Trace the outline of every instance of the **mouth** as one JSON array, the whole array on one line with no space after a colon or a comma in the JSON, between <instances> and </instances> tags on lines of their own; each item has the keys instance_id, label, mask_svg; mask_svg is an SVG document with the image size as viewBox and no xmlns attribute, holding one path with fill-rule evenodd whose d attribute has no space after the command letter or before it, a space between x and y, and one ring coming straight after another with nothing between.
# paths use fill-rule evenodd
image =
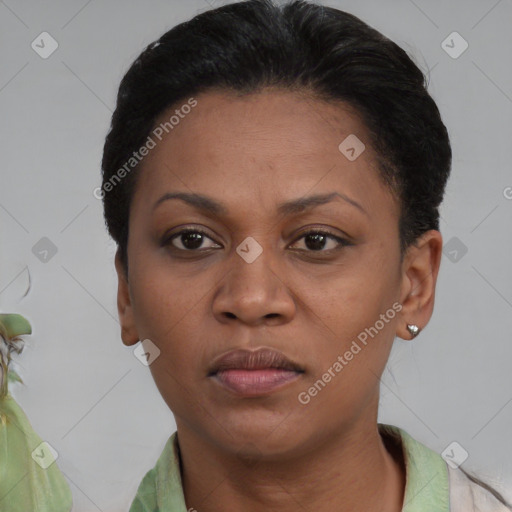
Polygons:
<instances>
[{"instance_id":1,"label":"mouth","mask_svg":"<svg viewBox=\"0 0 512 512\"><path fill-rule=\"evenodd\" d=\"M304 372L303 368L289 359L280 352L272 349L263 348L253 351L241 349L232 351L214 360L208 374L217 384L239 395L248 396L260 396L268 394L282 388L287 384L298 379Z\"/></svg>"}]
</instances>

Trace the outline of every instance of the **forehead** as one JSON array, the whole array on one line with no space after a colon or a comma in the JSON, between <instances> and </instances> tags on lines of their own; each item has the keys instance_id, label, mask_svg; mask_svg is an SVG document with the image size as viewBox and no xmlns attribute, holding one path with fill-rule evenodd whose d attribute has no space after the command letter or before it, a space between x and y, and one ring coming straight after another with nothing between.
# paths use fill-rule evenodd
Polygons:
<instances>
[{"instance_id":1,"label":"forehead","mask_svg":"<svg viewBox=\"0 0 512 512\"><path fill-rule=\"evenodd\" d=\"M369 204L377 200L390 201L389 191L383 185L378 175L375 153L370 143L367 129L354 109L344 102L327 103L305 93L269 89L262 92L242 96L223 91L209 91L194 98L197 103L193 109L180 109L187 99L162 113L154 125L162 127L174 116L171 128L169 123L160 140L153 135L156 145L144 159L135 196L144 196L147 203L156 201L163 193L176 190L201 193L225 199L225 203L240 204L257 200L260 206L308 194L339 191L359 198L357 202ZM355 148L357 158L347 158L355 153L346 153L347 145Z\"/></svg>"},{"instance_id":2,"label":"forehead","mask_svg":"<svg viewBox=\"0 0 512 512\"><path fill-rule=\"evenodd\" d=\"M356 111L351 105L340 101L335 103L322 101L305 92L294 92L278 89L266 89L261 92L242 95L224 91L210 91L196 97L197 105L190 113L178 119L174 113L186 104L186 99L167 110L160 115L155 124L161 126L172 117L178 122L169 134L162 135L174 148L185 141L190 142L190 136L201 135L194 143L198 149L208 148L211 155L227 151L226 145L239 149L241 145L245 154L259 154L263 159L266 155L260 152L262 143L271 151L272 147L288 144L287 149L296 149L289 154L299 153L305 156L314 156L324 152L334 143L336 148L345 137L351 134L358 135L361 140L368 140L367 130ZM248 138L253 144L247 144Z\"/></svg>"}]
</instances>

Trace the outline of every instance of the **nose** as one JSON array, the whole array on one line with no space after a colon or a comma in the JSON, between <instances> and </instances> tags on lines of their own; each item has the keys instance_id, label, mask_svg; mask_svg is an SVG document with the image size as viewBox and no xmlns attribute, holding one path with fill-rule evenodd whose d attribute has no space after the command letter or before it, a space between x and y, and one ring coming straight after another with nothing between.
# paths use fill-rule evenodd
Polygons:
<instances>
[{"instance_id":1,"label":"nose","mask_svg":"<svg viewBox=\"0 0 512 512\"><path fill-rule=\"evenodd\" d=\"M219 283L213 301L213 313L220 322L225 323L237 319L244 323L254 325L265 323L274 325L289 322L295 313L295 302L287 284L286 276L272 257L272 249L268 248L263 250L255 260L250 263L235 252L229 264L230 269Z\"/></svg>"}]
</instances>

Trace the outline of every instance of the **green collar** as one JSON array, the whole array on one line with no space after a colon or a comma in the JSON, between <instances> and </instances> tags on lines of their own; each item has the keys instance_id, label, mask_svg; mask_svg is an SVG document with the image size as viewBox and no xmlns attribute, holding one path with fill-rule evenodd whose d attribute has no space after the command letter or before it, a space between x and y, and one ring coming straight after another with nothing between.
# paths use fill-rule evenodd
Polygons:
<instances>
[{"instance_id":1,"label":"green collar","mask_svg":"<svg viewBox=\"0 0 512 512\"><path fill-rule=\"evenodd\" d=\"M440 455L414 439L402 429L391 425L378 424L379 432L402 444L406 469L406 486L402 512L449 512L449 486L447 465ZM180 470L179 448L176 431L169 438L154 468L147 472L138 488L137 494L128 512L187 512L183 491Z\"/></svg>"},{"instance_id":2,"label":"green collar","mask_svg":"<svg viewBox=\"0 0 512 512\"><path fill-rule=\"evenodd\" d=\"M404 457L406 468L406 484L402 512L421 512L425 511L449 512L450 507L448 467L443 458L437 453L413 438L406 431L391 425L379 424L379 432L402 443Z\"/></svg>"}]
</instances>

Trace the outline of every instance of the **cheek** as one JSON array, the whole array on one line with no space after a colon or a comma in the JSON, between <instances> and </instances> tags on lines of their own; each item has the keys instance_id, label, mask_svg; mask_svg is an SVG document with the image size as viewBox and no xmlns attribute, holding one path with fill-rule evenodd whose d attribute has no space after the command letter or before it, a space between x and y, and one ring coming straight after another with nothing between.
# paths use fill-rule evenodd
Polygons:
<instances>
[{"instance_id":1,"label":"cheek","mask_svg":"<svg viewBox=\"0 0 512 512\"><path fill-rule=\"evenodd\" d=\"M183 418L195 418L195 421L210 421L215 412L204 400L204 387L207 372L205 361L211 361L211 356L207 353L211 340L201 328L198 315L204 314L204 310L200 310L203 304L190 311L190 308L176 320L171 329L161 323L158 327L154 328L156 343L160 350L160 355L149 367L156 385L162 397L175 416Z\"/></svg>"},{"instance_id":2,"label":"cheek","mask_svg":"<svg viewBox=\"0 0 512 512\"><path fill-rule=\"evenodd\" d=\"M387 308L380 308L381 301L377 298L371 301L363 297L364 301L360 302L358 308L342 308L343 312L339 314L335 323L331 323L331 330L336 334L336 338L331 334L330 339L322 338L314 350L316 360L313 364L311 373L300 390L301 394L297 398L301 404L308 400L310 407L306 410L312 419L324 418L325 425L334 421L332 415L333 409L348 417L356 417L364 413L373 401L378 400L380 378L387 362L395 333L394 323L397 314L390 303ZM353 294L352 299L362 300L358 294Z\"/></svg>"},{"instance_id":3,"label":"cheek","mask_svg":"<svg viewBox=\"0 0 512 512\"><path fill-rule=\"evenodd\" d=\"M337 339L342 343L347 342L356 337L362 331L371 326L391 307L399 295L399 281L390 269L381 270L381 265L376 262L369 264L363 263L356 268L351 268L349 273L345 273L334 279L319 293L309 295L309 303L312 309L329 329L325 329L326 334L329 339Z\"/></svg>"},{"instance_id":4,"label":"cheek","mask_svg":"<svg viewBox=\"0 0 512 512\"><path fill-rule=\"evenodd\" d=\"M134 266L133 270L132 291L134 314L139 335L151 339L156 345L163 344L169 339L173 338L175 330L187 315L191 313L201 300L205 292L201 293L201 287L185 285L184 280L179 278L173 270L157 264L148 257L144 265Z\"/></svg>"},{"instance_id":5,"label":"cheek","mask_svg":"<svg viewBox=\"0 0 512 512\"><path fill-rule=\"evenodd\" d=\"M154 381L162 397L171 411L176 416L189 418L194 417L198 420L207 413L205 407L202 403L200 390L196 389L191 382L191 374L193 367L193 360L185 360L181 358L177 361L173 354L172 347L164 353L162 352L161 356L152 363L149 367Z\"/></svg>"},{"instance_id":6,"label":"cheek","mask_svg":"<svg viewBox=\"0 0 512 512\"><path fill-rule=\"evenodd\" d=\"M330 380L328 392L322 391L323 398L351 402L354 407L370 395L387 362L395 334L399 292L399 274L391 260L387 261L376 258L363 258L347 272L343 272L329 282L320 293L309 296L309 304L315 314L310 314L311 321L319 328L314 327L315 349L312 361L313 371L309 383L314 383L330 370L337 377L331 378L327 374L326 379Z\"/></svg>"}]
</instances>

